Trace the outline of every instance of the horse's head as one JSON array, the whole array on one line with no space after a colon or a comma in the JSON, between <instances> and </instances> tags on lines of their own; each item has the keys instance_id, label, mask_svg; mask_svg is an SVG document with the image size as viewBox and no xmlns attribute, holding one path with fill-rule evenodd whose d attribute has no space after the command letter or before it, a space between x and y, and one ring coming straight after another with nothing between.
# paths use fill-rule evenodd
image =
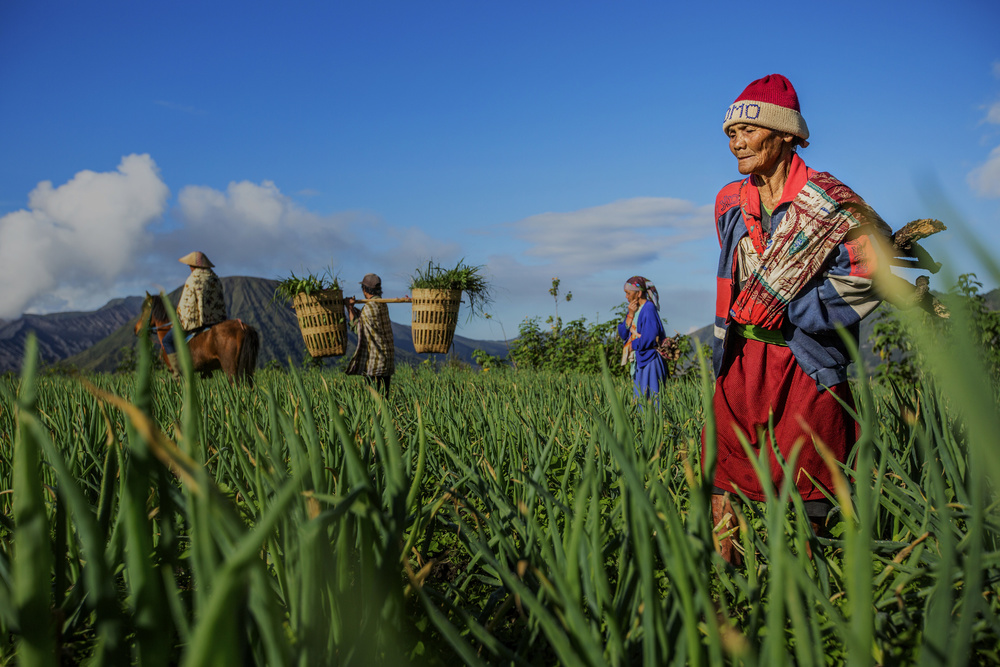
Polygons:
<instances>
[{"instance_id":1,"label":"horse's head","mask_svg":"<svg viewBox=\"0 0 1000 667\"><path fill-rule=\"evenodd\" d=\"M152 306L152 296L147 291L145 298L142 304L140 315L136 322L134 329L134 335L138 336L141 330L149 326L149 323Z\"/></svg>"},{"instance_id":2,"label":"horse's head","mask_svg":"<svg viewBox=\"0 0 1000 667\"><path fill-rule=\"evenodd\" d=\"M169 328L170 320L162 299L160 295L151 295L147 292L143 302L140 316L136 323L134 330L136 336L143 328L154 327L160 329L165 328Z\"/></svg>"}]
</instances>

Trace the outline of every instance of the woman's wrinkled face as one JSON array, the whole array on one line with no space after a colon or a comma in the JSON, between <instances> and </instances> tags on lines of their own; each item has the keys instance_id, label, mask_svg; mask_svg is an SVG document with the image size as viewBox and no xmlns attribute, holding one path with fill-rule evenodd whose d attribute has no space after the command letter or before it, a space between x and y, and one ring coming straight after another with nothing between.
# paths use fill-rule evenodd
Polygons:
<instances>
[{"instance_id":1,"label":"woman's wrinkled face","mask_svg":"<svg viewBox=\"0 0 1000 667\"><path fill-rule=\"evenodd\" d=\"M641 292L637 291L627 290L627 288L624 292L628 303L637 302L640 298Z\"/></svg>"},{"instance_id":2,"label":"woman's wrinkled face","mask_svg":"<svg viewBox=\"0 0 1000 667\"><path fill-rule=\"evenodd\" d=\"M784 157L786 152L790 152L794 135L748 124L734 124L728 128L730 150L737 159L739 172L745 175L754 174L762 176L770 176Z\"/></svg>"}]
</instances>

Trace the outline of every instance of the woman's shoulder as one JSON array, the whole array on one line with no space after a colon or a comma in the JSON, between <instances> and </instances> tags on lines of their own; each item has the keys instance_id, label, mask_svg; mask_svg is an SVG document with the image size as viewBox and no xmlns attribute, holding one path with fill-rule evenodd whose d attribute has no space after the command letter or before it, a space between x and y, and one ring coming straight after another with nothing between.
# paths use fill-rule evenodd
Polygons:
<instances>
[{"instance_id":1,"label":"woman's shoulder","mask_svg":"<svg viewBox=\"0 0 1000 667\"><path fill-rule=\"evenodd\" d=\"M652 302L647 300L643 305L639 315L640 319L658 321L659 319L659 315L658 310Z\"/></svg>"},{"instance_id":2,"label":"woman's shoulder","mask_svg":"<svg viewBox=\"0 0 1000 667\"><path fill-rule=\"evenodd\" d=\"M854 190L829 172L823 172L813 171L808 179L810 183L822 190L836 201L849 200L859 198Z\"/></svg>"},{"instance_id":3,"label":"woman's shoulder","mask_svg":"<svg viewBox=\"0 0 1000 667\"><path fill-rule=\"evenodd\" d=\"M716 197L715 210L716 219L722 216L726 211L739 205L740 190L744 180L738 180L730 183L723 187L718 193Z\"/></svg>"}]
</instances>

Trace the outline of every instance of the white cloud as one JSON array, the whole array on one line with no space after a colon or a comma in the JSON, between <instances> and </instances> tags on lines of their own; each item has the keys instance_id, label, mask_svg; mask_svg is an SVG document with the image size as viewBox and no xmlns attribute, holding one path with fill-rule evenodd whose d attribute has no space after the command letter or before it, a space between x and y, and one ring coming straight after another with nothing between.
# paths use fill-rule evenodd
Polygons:
<instances>
[{"instance_id":1,"label":"white cloud","mask_svg":"<svg viewBox=\"0 0 1000 667\"><path fill-rule=\"evenodd\" d=\"M360 213L346 213L323 216L304 209L283 194L272 181L255 182L230 182L225 191L203 186L185 186L178 194L175 216L181 226L163 237L157 254L174 263L177 258L193 250L204 251L217 266L220 275L246 274L267 276L286 275L291 271L301 272L304 268L315 272L358 249L354 227L367 216Z\"/></svg>"},{"instance_id":2,"label":"white cloud","mask_svg":"<svg viewBox=\"0 0 1000 667\"><path fill-rule=\"evenodd\" d=\"M513 224L517 236L530 244L525 254L572 266L611 268L646 262L661 256L682 243L708 236L712 231L711 206L699 206L680 199L647 197L622 200L600 206L564 213L548 213L532 216Z\"/></svg>"},{"instance_id":3,"label":"white cloud","mask_svg":"<svg viewBox=\"0 0 1000 667\"><path fill-rule=\"evenodd\" d=\"M282 193L272 181L255 182L231 182L224 192L204 186L186 186L179 192L176 216L182 226L164 237L158 253L164 262L163 271L177 274L176 258L194 250L205 252L217 266L220 275L286 276L290 273L317 272L331 266L347 284L370 271L383 273L386 289L405 290L406 277L420 264L431 258L441 261L458 258L458 245L435 239L419 229L393 227L371 212L351 211L323 215L307 210ZM385 267L401 267L398 271Z\"/></svg>"},{"instance_id":4,"label":"white cloud","mask_svg":"<svg viewBox=\"0 0 1000 667\"><path fill-rule=\"evenodd\" d=\"M986 162L972 170L968 176L968 181L973 190L982 197L1000 197L1000 147L996 147L991 152Z\"/></svg>"},{"instance_id":5,"label":"white cloud","mask_svg":"<svg viewBox=\"0 0 1000 667\"><path fill-rule=\"evenodd\" d=\"M225 193L204 186L188 186L182 189L177 197L183 218L194 228L204 225L236 223L249 233L273 232L282 227L292 227L289 218L295 215L295 206L283 196L273 182L265 181L259 185L246 181L230 183Z\"/></svg>"},{"instance_id":6,"label":"white cloud","mask_svg":"<svg viewBox=\"0 0 1000 667\"><path fill-rule=\"evenodd\" d=\"M0 217L0 283L5 287L0 293L0 318L15 318L37 302L60 300L59 289L66 288L75 293L107 287L122 273L135 266L139 253L149 244L148 226L163 214L169 190L160 178L156 165L149 155L124 156L116 171L100 173L87 170L79 172L66 184L56 187L49 181L42 182L30 193L28 208Z\"/></svg>"},{"instance_id":7,"label":"white cloud","mask_svg":"<svg viewBox=\"0 0 1000 667\"><path fill-rule=\"evenodd\" d=\"M668 320L668 332L676 329L685 332L711 323L715 305L714 284L714 269L719 249L714 239L691 245L692 252L666 262L661 258L647 263L609 269L602 267L586 267L581 271L573 267L550 264L527 265L508 255L490 257L487 266L496 287L495 304L489 309L494 318L487 321L460 322L461 334L476 338L514 337L524 318L538 317L542 322L555 312L556 304L548 292L553 276L561 279L558 312L564 322L582 317L589 322L606 321L612 318L614 308L624 301L623 284L630 275L643 275L655 282L660 296L661 316ZM567 291L573 292L573 300L567 303L564 298Z\"/></svg>"},{"instance_id":8,"label":"white cloud","mask_svg":"<svg viewBox=\"0 0 1000 667\"><path fill-rule=\"evenodd\" d=\"M992 150L986 162L973 169L967 176L967 181L974 192L983 197L1000 197L1000 146ZM988 108L985 122L992 124L1000 124L1000 102L996 102ZM995 74L1000 78L1000 61L993 65Z\"/></svg>"},{"instance_id":9,"label":"white cloud","mask_svg":"<svg viewBox=\"0 0 1000 667\"><path fill-rule=\"evenodd\" d=\"M1000 124L1000 102L997 102L989 107L987 114L986 121L992 124Z\"/></svg>"},{"instance_id":10,"label":"white cloud","mask_svg":"<svg viewBox=\"0 0 1000 667\"><path fill-rule=\"evenodd\" d=\"M508 336L514 335L525 316L546 316L552 314L556 305L548 292L553 277L561 278L561 292L572 291L574 300L557 304L563 321L585 316L588 321L607 321L613 308L624 300L622 285L630 275L643 275L656 282L661 299L661 315L682 331L711 322L715 299L711 293L718 251L712 220L712 207L672 198L636 198L566 213L546 213L526 218L508 226L528 246L522 254L491 255L487 265L498 288L493 323L488 331L494 336L500 333L500 324ZM485 326L469 327L481 336L487 335ZM708 291L698 285L709 285Z\"/></svg>"},{"instance_id":11,"label":"white cloud","mask_svg":"<svg viewBox=\"0 0 1000 667\"><path fill-rule=\"evenodd\" d=\"M642 274L655 280L664 301L663 315L675 326L700 325L711 318L711 299L681 296L692 280L712 284L715 246L710 207L670 198L635 198L571 212L539 214L502 227L500 235L520 241L525 251L507 250L505 238L479 255L452 238L438 238L418 228L392 225L371 211L316 213L297 204L272 182L234 181L222 190L195 184L181 188L165 225L151 226L166 212L168 192L150 156L126 156L115 173L82 172L59 188L43 182L30 195L30 208L0 218L0 282L9 287L0 298L0 318L15 318L27 307L36 312L96 308L114 297L177 288L188 272L176 259L196 249L207 253L221 276L244 275L276 278L334 267L349 293L369 270L382 275L387 295L404 295L411 272L431 259L447 266L462 258L471 263L484 263L498 294L494 320L465 322L460 326L475 337L514 335L524 315L550 313L554 304L547 292L552 276L559 276L575 298L558 308L565 321L577 317L608 319L611 309L622 301L621 284L629 275ZM403 321L408 316L401 307L392 316Z\"/></svg>"}]
</instances>

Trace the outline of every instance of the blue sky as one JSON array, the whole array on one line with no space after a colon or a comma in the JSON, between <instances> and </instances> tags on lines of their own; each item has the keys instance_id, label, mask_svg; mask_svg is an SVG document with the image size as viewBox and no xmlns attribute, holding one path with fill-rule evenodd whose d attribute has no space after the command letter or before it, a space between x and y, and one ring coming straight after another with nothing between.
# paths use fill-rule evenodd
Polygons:
<instances>
[{"instance_id":1,"label":"blue sky","mask_svg":"<svg viewBox=\"0 0 1000 667\"><path fill-rule=\"evenodd\" d=\"M382 275L387 297L405 294L409 274L429 260L485 265L498 293L491 320L462 322L459 333L476 338L513 337L524 317L551 315L550 281L557 275L574 300L558 304L560 316L608 319L627 277L641 273L657 283L668 328L685 332L712 322L717 252L710 211L718 188L739 176L720 126L727 107L750 81L776 71L792 79L812 135L802 157L814 168L831 172L861 194L895 228L914 218L937 217L954 227L925 245L957 273L976 269L989 288L995 286L961 241L960 224L989 250L1000 244L1000 2L823 3L505 2L139 2L59 2L4 0L0 13L0 319L30 312L93 309L115 297L181 285L188 271L176 259L194 249L205 251L222 275L276 277L333 267L349 285L371 270ZM392 319L408 322L408 306L396 306Z\"/></svg>"}]
</instances>

